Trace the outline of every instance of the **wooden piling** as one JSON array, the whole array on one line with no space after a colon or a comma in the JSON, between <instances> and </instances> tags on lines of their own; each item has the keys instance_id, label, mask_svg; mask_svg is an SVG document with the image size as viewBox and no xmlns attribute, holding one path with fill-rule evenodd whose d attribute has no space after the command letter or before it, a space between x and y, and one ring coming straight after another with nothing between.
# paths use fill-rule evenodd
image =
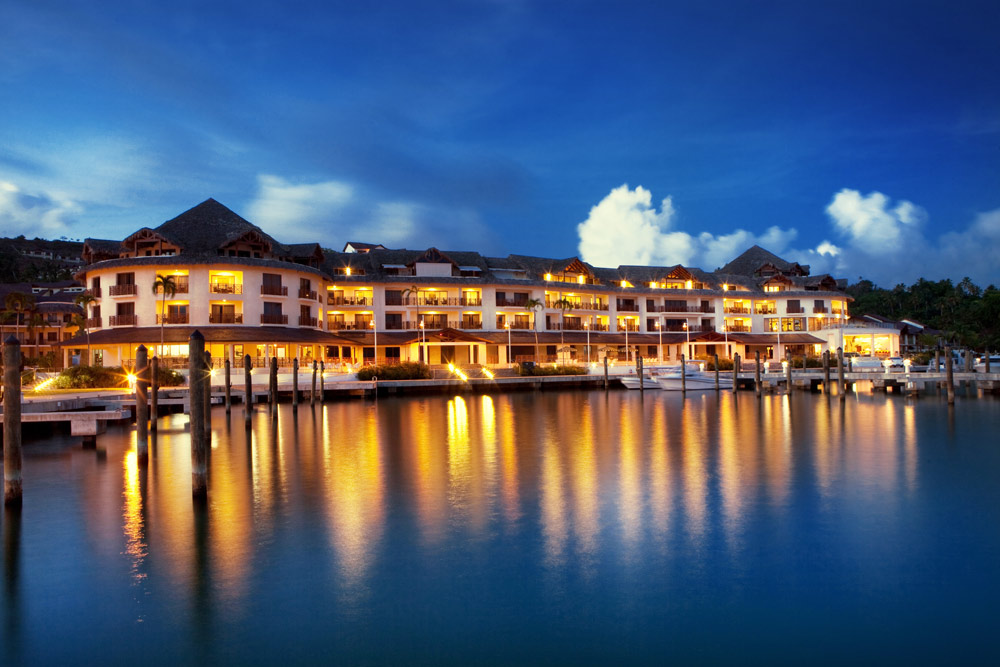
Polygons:
<instances>
[{"instance_id":1,"label":"wooden piling","mask_svg":"<svg viewBox=\"0 0 1000 667\"><path fill-rule=\"evenodd\" d=\"M824 377L823 386L824 393L830 395L830 355L829 350L824 350L822 360Z\"/></svg>"},{"instance_id":2,"label":"wooden piling","mask_svg":"<svg viewBox=\"0 0 1000 667\"><path fill-rule=\"evenodd\" d=\"M686 358L684 354L681 354L680 358L681 364L681 376L682 394L686 394Z\"/></svg>"},{"instance_id":3,"label":"wooden piling","mask_svg":"<svg viewBox=\"0 0 1000 667\"><path fill-rule=\"evenodd\" d=\"M608 360L606 355L604 361L604 389L606 392L609 388L609 381Z\"/></svg>"},{"instance_id":4,"label":"wooden piling","mask_svg":"<svg viewBox=\"0 0 1000 667\"><path fill-rule=\"evenodd\" d=\"M946 346L945 349L946 385L947 395L947 403L950 405L954 404L955 400L955 394L953 376L953 357L950 346Z\"/></svg>"},{"instance_id":5,"label":"wooden piling","mask_svg":"<svg viewBox=\"0 0 1000 667\"><path fill-rule=\"evenodd\" d=\"M158 411L159 368L159 361L158 357L154 355L151 361L150 376L150 418L149 429L151 433L155 433L157 429Z\"/></svg>"},{"instance_id":6,"label":"wooden piling","mask_svg":"<svg viewBox=\"0 0 1000 667\"><path fill-rule=\"evenodd\" d=\"M310 397L310 405L315 405L316 393L317 370L318 366L318 362L314 359L313 362L312 377Z\"/></svg>"},{"instance_id":7,"label":"wooden piling","mask_svg":"<svg viewBox=\"0 0 1000 667\"><path fill-rule=\"evenodd\" d=\"M838 388L839 398L842 402L846 400L846 385L845 380L844 357L842 346L837 348L838 362Z\"/></svg>"},{"instance_id":8,"label":"wooden piling","mask_svg":"<svg viewBox=\"0 0 1000 667\"><path fill-rule=\"evenodd\" d=\"M732 389L733 393L736 393L738 386L738 376L740 364L740 357L739 353L735 353L733 357L733 384Z\"/></svg>"},{"instance_id":9,"label":"wooden piling","mask_svg":"<svg viewBox=\"0 0 1000 667\"><path fill-rule=\"evenodd\" d=\"M719 366L719 359L718 354L714 354L715 374L715 391L719 393L720 387L720 382L719 375L720 371Z\"/></svg>"},{"instance_id":10,"label":"wooden piling","mask_svg":"<svg viewBox=\"0 0 1000 667\"><path fill-rule=\"evenodd\" d=\"M990 356L990 352L987 348L984 352L985 373L991 373Z\"/></svg>"},{"instance_id":11,"label":"wooden piling","mask_svg":"<svg viewBox=\"0 0 1000 667\"><path fill-rule=\"evenodd\" d=\"M22 504L22 443L21 420L21 390L20 367L21 360L20 341L12 334L4 341L3 350L4 371L3 376L3 393L4 422L3 426L4 490L4 505L17 506Z\"/></svg>"},{"instance_id":12,"label":"wooden piling","mask_svg":"<svg viewBox=\"0 0 1000 667\"><path fill-rule=\"evenodd\" d=\"M249 425L251 421L251 414L253 410L252 372L252 362L249 354L246 354L243 358L245 382L244 405L245 422Z\"/></svg>"},{"instance_id":13,"label":"wooden piling","mask_svg":"<svg viewBox=\"0 0 1000 667\"><path fill-rule=\"evenodd\" d=\"M204 354L204 363L203 372L205 379L205 384L203 396L205 413L205 437L206 447L210 447L211 443L212 422L211 403L211 394L212 390L211 379L211 373L213 365L210 351L206 350Z\"/></svg>"},{"instance_id":14,"label":"wooden piling","mask_svg":"<svg viewBox=\"0 0 1000 667\"><path fill-rule=\"evenodd\" d=\"M278 382L277 378L278 372L278 363L276 357L271 357L270 364L270 370L269 385L270 389L269 393L271 404L270 404L272 420L277 420L277 404Z\"/></svg>"},{"instance_id":15,"label":"wooden piling","mask_svg":"<svg viewBox=\"0 0 1000 667\"><path fill-rule=\"evenodd\" d=\"M760 397L762 392L761 379L760 351L756 349L755 354L755 369L754 373L755 381L755 392L758 397Z\"/></svg>"},{"instance_id":16,"label":"wooden piling","mask_svg":"<svg viewBox=\"0 0 1000 667\"><path fill-rule=\"evenodd\" d=\"M205 435L205 406L204 395L206 391L207 377L204 370L205 338L199 331L195 330L189 338L189 367L190 429L192 464L192 493L195 498L205 498L207 494L207 445Z\"/></svg>"},{"instance_id":17,"label":"wooden piling","mask_svg":"<svg viewBox=\"0 0 1000 667\"><path fill-rule=\"evenodd\" d=\"M224 362L224 379L225 385L224 389L225 393L225 411L227 415L231 414L231 361L227 358Z\"/></svg>"},{"instance_id":18,"label":"wooden piling","mask_svg":"<svg viewBox=\"0 0 1000 667\"><path fill-rule=\"evenodd\" d=\"M297 357L293 361L293 392L292 396L293 412L296 412L298 408L299 398L298 373L299 369L299 361Z\"/></svg>"},{"instance_id":19,"label":"wooden piling","mask_svg":"<svg viewBox=\"0 0 1000 667\"><path fill-rule=\"evenodd\" d=\"M938 373L941 369L941 365L940 356L941 352L938 348L935 352L935 360L933 372Z\"/></svg>"},{"instance_id":20,"label":"wooden piling","mask_svg":"<svg viewBox=\"0 0 1000 667\"><path fill-rule=\"evenodd\" d=\"M149 376L148 351L144 345L139 345L136 352L135 385L136 415L136 449L138 462L143 463L148 461L148 434L149 414L147 380Z\"/></svg>"}]
</instances>

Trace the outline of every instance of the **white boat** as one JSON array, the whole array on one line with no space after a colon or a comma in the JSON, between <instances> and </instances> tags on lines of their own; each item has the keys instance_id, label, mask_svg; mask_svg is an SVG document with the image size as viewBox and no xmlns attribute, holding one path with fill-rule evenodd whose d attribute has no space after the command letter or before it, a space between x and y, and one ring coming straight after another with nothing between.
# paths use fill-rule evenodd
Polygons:
<instances>
[{"instance_id":1,"label":"white boat","mask_svg":"<svg viewBox=\"0 0 1000 667\"><path fill-rule=\"evenodd\" d=\"M628 389L636 390L640 389L640 385L639 378L637 374L618 376L619 381ZM657 390L661 388L657 383L655 377L644 373L642 389L653 389Z\"/></svg>"},{"instance_id":2,"label":"white boat","mask_svg":"<svg viewBox=\"0 0 1000 667\"><path fill-rule=\"evenodd\" d=\"M661 389L671 391L678 391L685 389L689 391L708 390L715 390L716 375L714 371L703 371L697 368L688 367L682 380L680 369L676 368L671 371L656 376L656 381ZM721 372L718 377L718 386L720 390L731 390L733 386L732 372Z\"/></svg>"}]
</instances>

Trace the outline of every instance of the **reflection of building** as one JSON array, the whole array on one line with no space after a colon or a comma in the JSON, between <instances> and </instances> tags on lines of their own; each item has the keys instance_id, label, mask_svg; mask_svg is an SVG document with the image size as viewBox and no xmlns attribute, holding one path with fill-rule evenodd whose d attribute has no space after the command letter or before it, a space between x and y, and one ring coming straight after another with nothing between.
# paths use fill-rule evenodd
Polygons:
<instances>
[{"instance_id":1,"label":"reflection of building","mask_svg":"<svg viewBox=\"0 0 1000 667\"><path fill-rule=\"evenodd\" d=\"M379 361L427 359L432 363L504 363L513 359L554 360L562 347L560 358L596 361L606 356L624 358L626 345L649 357L701 356L763 353L816 354L826 346L835 347L847 316L844 283L826 275L810 276L809 267L785 261L756 245L714 273L685 266L600 268L575 258L555 259L518 255L496 258L470 252L389 249L377 244L348 242L342 252L323 251L318 244L284 245L217 202L209 200L158 227L141 229L120 242L88 239L84 246L85 267L79 274L96 299L89 314L92 346L102 350L105 364L128 362L140 342L157 350L162 331L166 361L185 362L187 338L195 328L201 330L214 357L235 359L243 356L358 361L374 359L376 343ZM174 293L152 292L157 276L171 276Z\"/></svg>"}]
</instances>

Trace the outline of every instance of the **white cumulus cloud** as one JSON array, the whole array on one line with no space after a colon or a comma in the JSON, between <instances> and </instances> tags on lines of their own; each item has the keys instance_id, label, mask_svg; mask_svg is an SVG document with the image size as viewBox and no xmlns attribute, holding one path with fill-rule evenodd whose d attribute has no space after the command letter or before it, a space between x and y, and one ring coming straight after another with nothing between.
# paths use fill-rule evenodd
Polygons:
<instances>
[{"instance_id":1,"label":"white cumulus cloud","mask_svg":"<svg viewBox=\"0 0 1000 667\"><path fill-rule=\"evenodd\" d=\"M310 233L315 237L316 226L329 220L352 199L353 190L350 185L336 181L329 181L307 184L294 184L278 176L263 174L258 176L258 193L248 210L251 221L264 229L282 230L281 238L305 239Z\"/></svg>"},{"instance_id":2,"label":"white cumulus cloud","mask_svg":"<svg viewBox=\"0 0 1000 667\"><path fill-rule=\"evenodd\" d=\"M44 237L59 236L65 234L75 215L79 213L80 207L73 201L51 194L40 192L32 194L24 191L12 182L0 181L0 235L16 236L22 234L31 237Z\"/></svg>"},{"instance_id":3,"label":"white cumulus cloud","mask_svg":"<svg viewBox=\"0 0 1000 667\"><path fill-rule=\"evenodd\" d=\"M879 255L896 252L912 245L910 241L920 236L920 228L926 217L926 213L921 207L904 200L890 208L891 201L889 197L877 191L864 196L858 190L844 188L835 195L826 210L836 229L854 248L868 254Z\"/></svg>"}]
</instances>

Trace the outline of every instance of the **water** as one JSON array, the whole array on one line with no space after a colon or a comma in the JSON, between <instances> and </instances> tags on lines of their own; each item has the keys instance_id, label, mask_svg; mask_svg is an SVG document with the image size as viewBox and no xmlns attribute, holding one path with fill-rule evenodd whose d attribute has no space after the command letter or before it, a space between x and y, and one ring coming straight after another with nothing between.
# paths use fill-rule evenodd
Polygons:
<instances>
[{"instance_id":1,"label":"water","mask_svg":"<svg viewBox=\"0 0 1000 667\"><path fill-rule=\"evenodd\" d=\"M993 662L1000 654L994 635L1000 578L999 401L963 399L951 410L935 396L912 402L896 397L852 395L845 405L822 396L693 395L687 399L661 392L560 392L342 402L315 408L282 406L278 427L258 412L248 441L239 406L230 421L216 408L207 507L194 507L191 497L189 440L182 415L164 418L146 471L136 464L132 429L113 429L99 440L106 453L83 450L68 437L26 443L24 510L2 514L3 579L0 636L3 664L239 662L454 663L789 662Z\"/></svg>"}]
</instances>

